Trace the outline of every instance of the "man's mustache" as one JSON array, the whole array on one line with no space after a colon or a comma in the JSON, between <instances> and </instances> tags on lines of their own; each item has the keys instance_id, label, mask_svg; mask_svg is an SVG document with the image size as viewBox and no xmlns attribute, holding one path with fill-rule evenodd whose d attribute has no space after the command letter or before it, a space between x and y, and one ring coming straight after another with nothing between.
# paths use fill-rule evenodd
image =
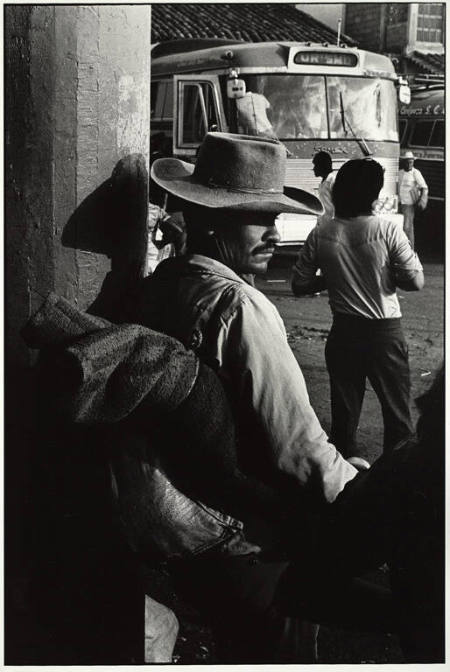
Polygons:
<instances>
[{"instance_id":1,"label":"man's mustache","mask_svg":"<svg viewBox=\"0 0 450 672\"><path fill-rule=\"evenodd\" d=\"M278 244L275 242L268 244L255 248L254 252L255 254L268 252L266 253L274 253L277 246L277 245Z\"/></svg>"}]
</instances>

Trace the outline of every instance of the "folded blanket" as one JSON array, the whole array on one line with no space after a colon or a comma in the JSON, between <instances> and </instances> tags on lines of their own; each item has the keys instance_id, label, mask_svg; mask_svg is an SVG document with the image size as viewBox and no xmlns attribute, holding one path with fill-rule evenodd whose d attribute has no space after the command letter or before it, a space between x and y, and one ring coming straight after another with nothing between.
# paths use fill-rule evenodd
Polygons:
<instances>
[{"instance_id":1,"label":"folded blanket","mask_svg":"<svg viewBox=\"0 0 450 672\"><path fill-rule=\"evenodd\" d=\"M127 417L145 399L154 412L169 412L179 406L188 396L198 375L198 361L195 355L175 339L139 325L114 325L103 319L80 312L64 299L52 293L22 331L22 335L29 347L41 349L45 360L48 391L52 398L48 400L68 420L84 424L113 423Z\"/></svg>"},{"instance_id":2,"label":"folded blanket","mask_svg":"<svg viewBox=\"0 0 450 672\"><path fill-rule=\"evenodd\" d=\"M77 309L66 300L54 293L50 293L38 310L30 319L22 330L21 334L28 347L38 349L50 346L66 345L77 338L99 330L107 326L111 326L111 323L104 319L88 314Z\"/></svg>"}]
</instances>

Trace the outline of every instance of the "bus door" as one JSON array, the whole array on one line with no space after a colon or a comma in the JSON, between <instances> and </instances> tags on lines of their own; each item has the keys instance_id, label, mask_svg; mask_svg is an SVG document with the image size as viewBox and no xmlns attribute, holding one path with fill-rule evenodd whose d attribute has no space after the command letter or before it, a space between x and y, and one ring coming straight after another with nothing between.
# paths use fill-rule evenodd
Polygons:
<instances>
[{"instance_id":1,"label":"bus door","mask_svg":"<svg viewBox=\"0 0 450 672\"><path fill-rule=\"evenodd\" d=\"M175 127L173 135L173 156L190 158L194 159L200 144L208 131L227 131L218 78L216 75L174 75L174 113Z\"/></svg>"}]
</instances>

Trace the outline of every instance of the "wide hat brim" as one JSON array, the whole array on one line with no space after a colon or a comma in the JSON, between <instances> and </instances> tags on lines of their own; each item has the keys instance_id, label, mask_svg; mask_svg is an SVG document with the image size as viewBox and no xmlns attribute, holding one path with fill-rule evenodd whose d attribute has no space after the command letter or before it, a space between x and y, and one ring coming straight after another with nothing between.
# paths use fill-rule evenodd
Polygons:
<instances>
[{"instance_id":1,"label":"wide hat brim","mask_svg":"<svg viewBox=\"0 0 450 672\"><path fill-rule=\"evenodd\" d=\"M247 193L200 183L194 176L194 165L175 158L162 158L154 161L151 170L151 178L161 187L171 194L191 203L211 208L260 212L279 214L283 212L290 213L321 215L324 211L321 202L314 194L301 189L290 187L284 187L283 193Z\"/></svg>"}]
</instances>

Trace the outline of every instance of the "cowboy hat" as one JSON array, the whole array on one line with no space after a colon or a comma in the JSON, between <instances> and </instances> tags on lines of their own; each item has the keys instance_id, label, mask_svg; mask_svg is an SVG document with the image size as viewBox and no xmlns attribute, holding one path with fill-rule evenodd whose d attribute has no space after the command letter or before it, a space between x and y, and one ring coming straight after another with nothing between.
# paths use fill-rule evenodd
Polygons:
<instances>
[{"instance_id":1,"label":"cowboy hat","mask_svg":"<svg viewBox=\"0 0 450 672\"><path fill-rule=\"evenodd\" d=\"M279 213L312 213L318 215L323 213L323 208L318 198L308 191L290 187L284 187L286 164L286 147L278 141L259 137L217 132L211 132L206 135L199 151L195 166L175 158L163 158L155 160L152 166L151 177L158 185L177 197L202 206L213 208Z\"/></svg>"},{"instance_id":2,"label":"cowboy hat","mask_svg":"<svg viewBox=\"0 0 450 672\"><path fill-rule=\"evenodd\" d=\"M412 151L410 150L406 150L402 151L400 158L403 159L415 159L415 157Z\"/></svg>"}]
</instances>

